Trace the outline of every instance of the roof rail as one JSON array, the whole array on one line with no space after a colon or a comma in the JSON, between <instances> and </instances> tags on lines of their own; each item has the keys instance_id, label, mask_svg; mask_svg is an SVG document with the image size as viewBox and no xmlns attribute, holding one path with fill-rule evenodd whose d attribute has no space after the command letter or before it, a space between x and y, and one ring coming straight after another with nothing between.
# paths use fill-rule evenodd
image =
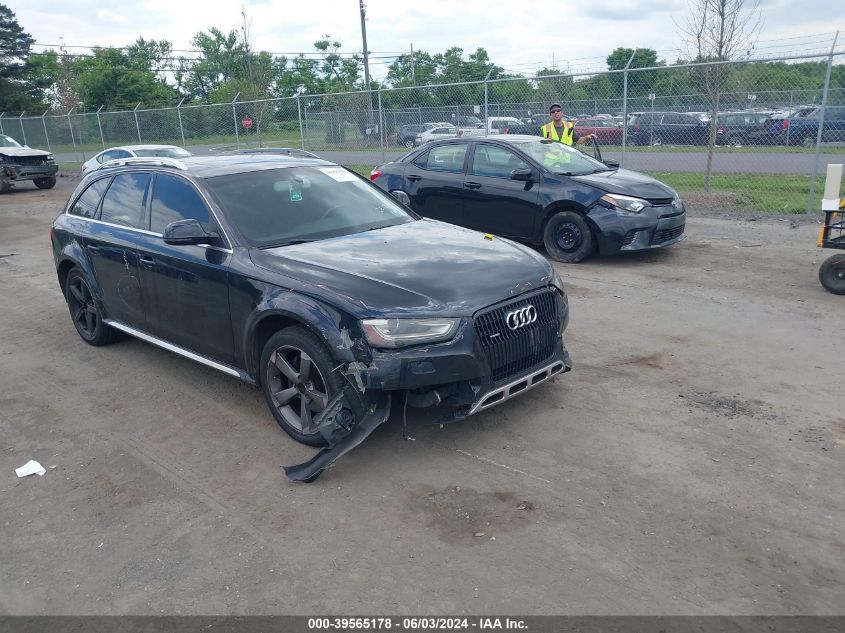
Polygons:
<instances>
[{"instance_id":1,"label":"roof rail","mask_svg":"<svg viewBox=\"0 0 845 633\"><path fill-rule=\"evenodd\" d=\"M239 154L281 154L289 156L296 156L320 159L319 156L305 150L297 148L277 147L263 147L261 148L251 148L239 150Z\"/></svg>"},{"instance_id":2,"label":"roof rail","mask_svg":"<svg viewBox=\"0 0 845 633\"><path fill-rule=\"evenodd\" d=\"M125 166L150 166L169 167L184 171L187 171L187 166L181 161L176 159L165 157L129 157L110 160L103 162L97 169L111 168Z\"/></svg>"}]
</instances>

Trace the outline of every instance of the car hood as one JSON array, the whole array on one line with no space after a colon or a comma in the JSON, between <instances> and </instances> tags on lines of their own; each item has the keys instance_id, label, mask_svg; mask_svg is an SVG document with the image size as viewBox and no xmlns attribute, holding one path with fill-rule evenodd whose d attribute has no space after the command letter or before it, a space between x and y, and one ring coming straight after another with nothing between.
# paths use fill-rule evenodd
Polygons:
<instances>
[{"instance_id":1,"label":"car hood","mask_svg":"<svg viewBox=\"0 0 845 633\"><path fill-rule=\"evenodd\" d=\"M281 274L302 284L297 290L331 301L341 300L348 311L358 316L400 316L404 313L450 316L469 316L478 309L548 284L552 273L551 265L540 255L531 249L497 237L488 240L482 233L431 220L419 220L396 226L303 244L269 249L254 249L249 253L256 266Z\"/></svg>"},{"instance_id":2,"label":"car hood","mask_svg":"<svg viewBox=\"0 0 845 633\"><path fill-rule=\"evenodd\" d=\"M572 179L598 188L607 192L649 199L662 198L670 198L678 195L669 186L653 178L637 172L622 169L605 171L581 176L572 176Z\"/></svg>"},{"instance_id":3,"label":"car hood","mask_svg":"<svg viewBox=\"0 0 845 633\"><path fill-rule=\"evenodd\" d=\"M0 154L12 157L26 157L41 156L45 157L51 154L47 151L28 148L6 147L0 147Z\"/></svg>"}]
</instances>

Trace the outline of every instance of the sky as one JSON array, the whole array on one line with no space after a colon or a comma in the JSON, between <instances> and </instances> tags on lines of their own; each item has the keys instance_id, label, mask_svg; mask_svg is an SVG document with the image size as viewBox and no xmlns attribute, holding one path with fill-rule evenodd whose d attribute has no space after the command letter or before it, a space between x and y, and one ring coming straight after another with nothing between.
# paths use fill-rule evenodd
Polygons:
<instances>
[{"instance_id":1,"label":"sky","mask_svg":"<svg viewBox=\"0 0 845 633\"><path fill-rule=\"evenodd\" d=\"M393 56L413 49L436 53L458 45L468 54L483 46L493 62L513 73L530 74L553 64L563 72L585 72L605 68L604 59L615 47L646 47L658 50L660 58L671 62L678 58L683 42L678 28L686 23L690 10L689 0L589 0L585 2L541 2L537 0L520 0L510 3L470 0L429 0L409 2L405 0L370 0L366 2L368 47L371 52L371 74L382 79ZM113 0L107 4L98 0L4 0L39 45L94 46L125 46L141 36L147 39L168 39L175 49L192 49L190 42L194 34L215 26L225 32L242 26L242 7L249 17L254 48L279 53L314 52L313 43L326 34L342 42L341 51L360 52L362 48L358 0L323 0L313 3L290 0L247 0L243 3L202 0ZM842 29L837 50L845 50L845 2L833 0L760 0L763 25L754 55L772 57L789 53L810 54L829 50L835 30ZM68 52L81 53L85 49L68 48Z\"/></svg>"}]
</instances>

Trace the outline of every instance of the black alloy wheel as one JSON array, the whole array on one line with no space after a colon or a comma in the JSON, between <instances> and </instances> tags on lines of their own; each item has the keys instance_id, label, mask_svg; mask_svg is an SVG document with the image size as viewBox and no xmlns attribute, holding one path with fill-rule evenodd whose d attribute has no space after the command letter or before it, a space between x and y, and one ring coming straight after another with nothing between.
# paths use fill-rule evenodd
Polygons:
<instances>
[{"instance_id":1,"label":"black alloy wheel","mask_svg":"<svg viewBox=\"0 0 845 633\"><path fill-rule=\"evenodd\" d=\"M104 322L94 296L87 281L79 268L74 268L68 274L65 294L72 321L81 338L87 343L96 346L105 345L112 342L118 333Z\"/></svg>"}]
</instances>

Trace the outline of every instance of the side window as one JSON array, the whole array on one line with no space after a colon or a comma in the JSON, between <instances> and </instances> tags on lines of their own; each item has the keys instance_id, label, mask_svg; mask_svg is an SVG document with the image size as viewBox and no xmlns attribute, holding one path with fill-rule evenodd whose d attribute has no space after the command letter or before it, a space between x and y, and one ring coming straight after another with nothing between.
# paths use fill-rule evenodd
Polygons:
<instances>
[{"instance_id":1,"label":"side window","mask_svg":"<svg viewBox=\"0 0 845 633\"><path fill-rule=\"evenodd\" d=\"M68 212L69 214L92 219L95 218L98 206L103 193L107 187L111 179L109 178L101 178L90 185L77 200Z\"/></svg>"},{"instance_id":2,"label":"side window","mask_svg":"<svg viewBox=\"0 0 845 633\"><path fill-rule=\"evenodd\" d=\"M141 173L133 174L120 174L116 176L104 197L100 219L105 222L128 227L141 229L145 229L145 213L147 204L148 187L151 179L150 174Z\"/></svg>"},{"instance_id":3,"label":"side window","mask_svg":"<svg viewBox=\"0 0 845 633\"><path fill-rule=\"evenodd\" d=\"M512 171L516 169L527 168L530 166L509 150L489 145L479 144L476 148L474 155L471 173L475 175L509 178Z\"/></svg>"},{"instance_id":4,"label":"side window","mask_svg":"<svg viewBox=\"0 0 845 633\"><path fill-rule=\"evenodd\" d=\"M663 116L662 123L664 125L671 125L680 123L679 116L675 114L668 113Z\"/></svg>"},{"instance_id":5,"label":"side window","mask_svg":"<svg viewBox=\"0 0 845 633\"><path fill-rule=\"evenodd\" d=\"M464 143L462 144L452 144L439 146L431 149L423 162L417 162L422 168L432 171L440 171L447 172L462 173L464 161L468 145Z\"/></svg>"},{"instance_id":6,"label":"side window","mask_svg":"<svg viewBox=\"0 0 845 633\"><path fill-rule=\"evenodd\" d=\"M113 149L115 150L109 150L105 152L98 157L98 161L101 163L112 160L123 158L128 158L132 156L131 153L125 150Z\"/></svg>"},{"instance_id":7,"label":"side window","mask_svg":"<svg viewBox=\"0 0 845 633\"><path fill-rule=\"evenodd\" d=\"M187 219L196 219L208 233L212 228L209 211L201 197L194 187L189 183L181 178L165 174L158 174L155 181L151 205L151 231L159 234L163 233L166 226L172 222Z\"/></svg>"}]
</instances>

